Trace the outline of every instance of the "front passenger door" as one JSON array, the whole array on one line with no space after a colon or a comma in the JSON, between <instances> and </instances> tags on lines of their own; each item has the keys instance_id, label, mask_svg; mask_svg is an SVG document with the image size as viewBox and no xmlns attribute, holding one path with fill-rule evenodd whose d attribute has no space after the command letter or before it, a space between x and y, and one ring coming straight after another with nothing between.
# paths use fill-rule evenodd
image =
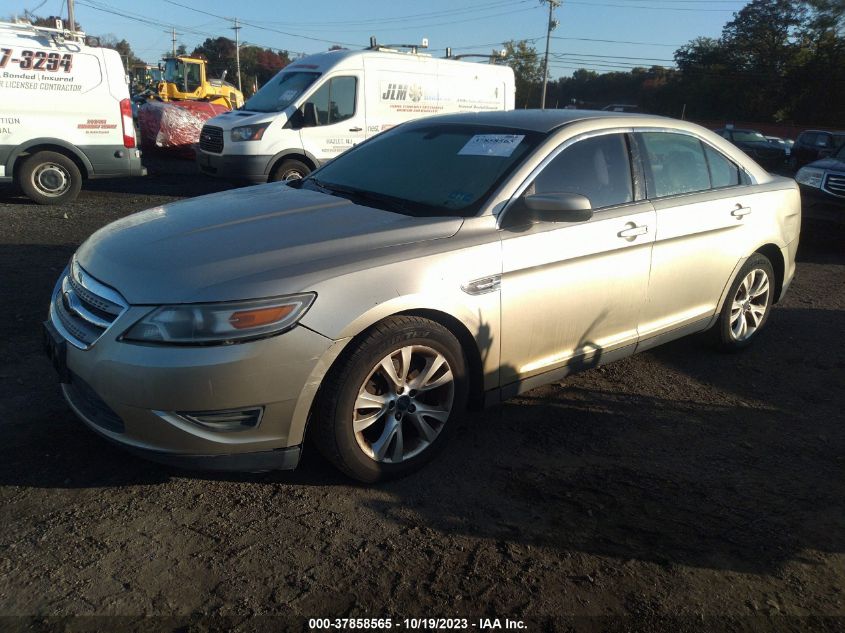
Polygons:
<instances>
[{"instance_id":1,"label":"front passenger door","mask_svg":"<svg viewBox=\"0 0 845 633\"><path fill-rule=\"evenodd\" d=\"M575 223L515 223L502 221L507 228L501 230L503 269L501 284L502 315L501 336L501 382L503 386L551 371L573 371L591 366L632 348L636 342L639 315L646 298L655 221L654 211L633 182L627 134L607 133L587 137L567 145L541 170L524 193L578 193L590 199L594 211L591 220Z\"/></svg>"},{"instance_id":2,"label":"front passenger door","mask_svg":"<svg viewBox=\"0 0 845 633\"><path fill-rule=\"evenodd\" d=\"M305 151L314 156L322 163L334 158L364 139L365 120L363 104L363 100L359 99L361 80L357 75L333 76L321 84L308 98L303 105L310 103L315 106L317 118L316 125L301 128L300 133L302 145Z\"/></svg>"}]
</instances>

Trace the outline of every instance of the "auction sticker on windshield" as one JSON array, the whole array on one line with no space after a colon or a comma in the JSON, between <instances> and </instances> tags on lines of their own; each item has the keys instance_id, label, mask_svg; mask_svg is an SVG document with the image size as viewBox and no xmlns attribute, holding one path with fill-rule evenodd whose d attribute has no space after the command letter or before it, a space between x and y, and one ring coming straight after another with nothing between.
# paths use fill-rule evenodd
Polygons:
<instances>
[{"instance_id":1,"label":"auction sticker on windshield","mask_svg":"<svg viewBox=\"0 0 845 633\"><path fill-rule=\"evenodd\" d=\"M458 153L458 155L475 155L486 156L509 157L524 138L524 135L486 134L488 135L476 135L471 138Z\"/></svg>"}]
</instances>

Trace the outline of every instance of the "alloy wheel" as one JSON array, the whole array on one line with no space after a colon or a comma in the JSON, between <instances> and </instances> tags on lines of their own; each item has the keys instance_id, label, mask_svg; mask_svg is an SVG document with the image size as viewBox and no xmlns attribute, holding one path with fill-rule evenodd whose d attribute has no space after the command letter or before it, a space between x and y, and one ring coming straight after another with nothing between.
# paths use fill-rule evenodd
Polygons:
<instances>
[{"instance_id":1,"label":"alloy wheel","mask_svg":"<svg viewBox=\"0 0 845 633\"><path fill-rule=\"evenodd\" d=\"M444 355L428 346L408 345L392 352L379 361L362 384L353 407L353 428L358 445L365 454L377 462L400 463L413 458L431 445L443 429L451 414L455 391L455 380L450 366Z\"/></svg>"},{"instance_id":2,"label":"alloy wheel","mask_svg":"<svg viewBox=\"0 0 845 633\"><path fill-rule=\"evenodd\" d=\"M770 282L768 274L764 270L757 268L747 274L739 286L733 299L730 317L730 332L735 341L744 341L750 338L762 324L769 305Z\"/></svg>"}]
</instances>

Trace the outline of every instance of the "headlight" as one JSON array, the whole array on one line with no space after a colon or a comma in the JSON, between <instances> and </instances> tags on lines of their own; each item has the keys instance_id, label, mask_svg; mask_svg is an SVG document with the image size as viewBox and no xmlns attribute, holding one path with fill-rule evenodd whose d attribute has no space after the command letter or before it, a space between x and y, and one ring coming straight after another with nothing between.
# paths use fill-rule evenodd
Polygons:
<instances>
[{"instance_id":1,"label":"headlight","mask_svg":"<svg viewBox=\"0 0 845 633\"><path fill-rule=\"evenodd\" d=\"M306 312L316 297L314 292L272 299L212 304L196 304L165 306L158 308L130 327L123 336L123 340L149 343L193 345L225 344L275 335L292 328Z\"/></svg>"},{"instance_id":2,"label":"headlight","mask_svg":"<svg viewBox=\"0 0 845 633\"><path fill-rule=\"evenodd\" d=\"M257 125L252 125L236 127L231 130L231 137L232 141L249 141L260 140L269 124L268 123Z\"/></svg>"},{"instance_id":3,"label":"headlight","mask_svg":"<svg viewBox=\"0 0 845 633\"><path fill-rule=\"evenodd\" d=\"M824 172L818 169L806 167L802 167L797 173L795 177L796 181L807 186L818 188L821 186L821 183Z\"/></svg>"}]
</instances>

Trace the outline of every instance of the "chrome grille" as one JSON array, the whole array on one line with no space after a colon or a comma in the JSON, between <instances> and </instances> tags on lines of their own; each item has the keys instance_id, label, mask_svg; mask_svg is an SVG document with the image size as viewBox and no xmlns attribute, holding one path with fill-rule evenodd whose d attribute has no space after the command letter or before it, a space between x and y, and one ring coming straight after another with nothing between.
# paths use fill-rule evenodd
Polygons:
<instances>
[{"instance_id":1,"label":"chrome grille","mask_svg":"<svg viewBox=\"0 0 845 633\"><path fill-rule=\"evenodd\" d=\"M216 153L221 153L224 146L224 137L222 128L206 125L202 129L200 136L200 148L206 151Z\"/></svg>"},{"instance_id":2,"label":"chrome grille","mask_svg":"<svg viewBox=\"0 0 845 633\"><path fill-rule=\"evenodd\" d=\"M96 342L128 306L117 292L95 280L74 260L57 284L53 294L50 312L51 321L60 333L73 345L81 349L87 349Z\"/></svg>"},{"instance_id":3,"label":"chrome grille","mask_svg":"<svg viewBox=\"0 0 845 633\"><path fill-rule=\"evenodd\" d=\"M838 196L845 197L845 174L827 174L822 189L834 195Z\"/></svg>"}]
</instances>

